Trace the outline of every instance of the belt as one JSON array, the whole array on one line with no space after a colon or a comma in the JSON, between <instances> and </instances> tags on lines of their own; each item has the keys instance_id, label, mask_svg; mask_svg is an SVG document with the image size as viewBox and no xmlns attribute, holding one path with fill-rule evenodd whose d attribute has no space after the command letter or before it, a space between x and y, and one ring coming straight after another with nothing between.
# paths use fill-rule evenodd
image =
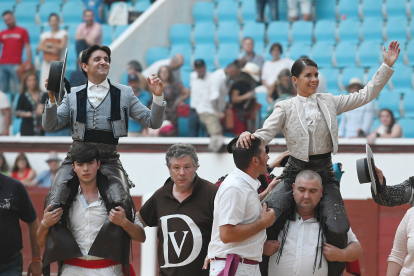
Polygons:
<instances>
[{"instance_id":1,"label":"belt","mask_svg":"<svg viewBox=\"0 0 414 276\"><path fill-rule=\"evenodd\" d=\"M0 260L0 264L3 263L9 262L11 260L17 257L21 254L21 251L18 252L12 255L8 258L3 260Z\"/></svg>"},{"instance_id":2,"label":"belt","mask_svg":"<svg viewBox=\"0 0 414 276\"><path fill-rule=\"evenodd\" d=\"M88 261L83 259L77 258L71 258L73 259L68 259L64 260L64 264L80 267L90 269L97 269L104 268L116 265L119 265L120 263L107 259L97 260L92 260ZM134 270L131 264L129 264L130 274L130 276L134 276L136 275ZM123 267L123 275L125 276L127 275L126 270L124 265Z\"/></svg>"},{"instance_id":3,"label":"belt","mask_svg":"<svg viewBox=\"0 0 414 276\"><path fill-rule=\"evenodd\" d=\"M239 263L242 263L252 265L256 265L260 263L257 261L252 260L244 258L240 258L239 261ZM215 257L210 260L217 260L226 261L226 258L223 258Z\"/></svg>"}]
</instances>

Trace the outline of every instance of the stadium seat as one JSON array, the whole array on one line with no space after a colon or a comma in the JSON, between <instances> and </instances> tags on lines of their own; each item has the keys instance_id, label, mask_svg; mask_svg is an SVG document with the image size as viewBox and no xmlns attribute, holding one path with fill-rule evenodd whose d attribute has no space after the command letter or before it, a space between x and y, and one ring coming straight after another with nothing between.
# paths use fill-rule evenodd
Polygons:
<instances>
[{"instance_id":1,"label":"stadium seat","mask_svg":"<svg viewBox=\"0 0 414 276\"><path fill-rule=\"evenodd\" d=\"M356 77L360 79L362 83L364 80L364 70L363 68L353 67L346 67L348 68L344 68L342 72L342 86L344 89L346 85L347 86L352 78Z\"/></svg>"},{"instance_id":2,"label":"stadium seat","mask_svg":"<svg viewBox=\"0 0 414 276\"><path fill-rule=\"evenodd\" d=\"M121 84L126 85L128 85L128 75L127 71L124 71L121 77Z\"/></svg>"},{"instance_id":3,"label":"stadium seat","mask_svg":"<svg viewBox=\"0 0 414 276\"><path fill-rule=\"evenodd\" d=\"M354 20L358 20L360 19L359 14L359 0L340 0L338 6L338 11L340 20L348 20L350 19Z\"/></svg>"},{"instance_id":4,"label":"stadium seat","mask_svg":"<svg viewBox=\"0 0 414 276\"><path fill-rule=\"evenodd\" d=\"M118 25L117 27L116 25L115 34L115 38L113 39L116 39L130 26L128 25Z\"/></svg>"},{"instance_id":5,"label":"stadium seat","mask_svg":"<svg viewBox=\"0 0 414 276\"><path fill-rule=\"evenodd\" d=\"M42 23L44 23L48 22L50 14L54 13L59 15L60 14L61 4L63 3L55 2L46 2L48 3L43 3L39 8L39 16Z\"/></svg>"},{"instance_id":6,"label":"stadium seat","mask_svg":"<svg viewBox=\"0 0 414 276\"><path fill-rule=\"evenodd\" d=\"M412 75L413 71L412 67L409 67L402 64L394 64L393 68L395 72L394 73L390 80L393 86L393 91L406 92L410 92L413 90L412 85Z\"/></svg>"},{"instance_id":7,"label":"stadium seat","mask_svg":"<svg viewBox=\"0 0 414 276\"><path fill-rule=\"evenodd\" d=\"M171 58L176 54L182 54L184 58L184 63L182 67L182 69L190 69L191 67L191 62L192 48L191 44L180 44L178 45L172 45L171 47L170 54L170 58Z\"/></svg>"},{"instance_id":8,"label":"stadium seat","mask_svg":"<svg viewBox=\"0 0 414 276\"><path fill-rule=\"evenodd\" d=\"M287 44L289 43L289 22L279 21L274 21L269 24L267 30L267 36L269 43L275 43L275 42Z\"/></svg>"},{"instance_id":9,"label":"stadium seat","mask_svg":"<svg viewBox=\"0 0 414 276\"><path fill-rule=\"evenodd\" d=\"M327 92L328 92L334 95L339 95L338 78L339 80L339 69L328 67L324 67L326 68L321 68L319 71L322 73L326 80L327 84Z\"/></svg>"},{"instance_id":10,"label":"stadium seat","mask_svg":"<svg viewBox=\"0 0 414 276\"><path fill-rule=\"evenodd\" d=\"M327 20L336 20L335 12L336 2L337 1L327 0L318 0L316 4L316 15L318 20L326 19Z\"/></svg>"},{"instance_id":11,"label":"stadium seat","mask_svg":"<svg viewBox=\"0 0 414 276\"><path fill-rule=\"evenodd\" d=\"M352 42L346 41L345 42L341 42L337 44L336 50L335 52L336 66L339 67L355 66L356 64L356 56L357 44Z\"/></svg>"},{"instance_id":12,"label":"stadium seat","mask_svg":"<svg viewBox=\"0 0 414 276\"><path fill-rule=\"evenodd\" d=\"M341 21L339 27L338 31L340 40L341 42L346 41L357 43L359 43L360 39L359 38L359 34L360 24L358 20L353 20L349 20Z\"/></svg>"},{"instance_id":13,"label":"stadium seat","mask_svg":"<svg viewBox=\"0 0 414 276\"><path fill-rule=\"evenodd\" d=\"M330 42L318 42L313 45L311 56L312 60L314 60L318 65L318 67L331 67L332 65L332 59L334 44Z\"/></svg>"},{"instance_id":14,"label":"stadium seat","mask_svg":"<svg viewBox=\"0 0 414 276\"><path fill-rule=\"evenodd\" d=\"M83 16L84 6L83 1L68 1L63 5L62 10L62 16L65 23L75 23L79 24L83 20Z\"/></svg>"},{"instance_id":15,"label":"stadium seat","mask_svg":"<svg viewBox=\"0 0 414 276\"><path fill-rule=\"evenodd\" d=\"M23 23L27 23L36 24L35 20L36 12L38 8L38 3L28 2L23 2L15 6L15 10L14 14L17 22L19 24Z\"/></svg>"},{"instance_id":16,"label":"stadium seat","mask_svg":"<svg viewBox=\"0 0 414 276\"><path fill-rule=\"evenodd\" d=\"M67 67L66 71L69 72L68 75L75 70L76 70L76 61L78 57L76 51L76 49L74 43L70 44L69 44L68 48Z\"/></svg>"},{"instance_id":17,"label":"stadium seat","mask_svg":"<svg viewBox=\"0 0 414 276\"><path fill-rule=\"evenodd\" d=\"M261 93L256 93L255 96L257 101L261 106L260 115L262 120L264 120L266 115L269 104L267 100L267 93L263 93L263 92Z\"/></svg>"},{"instance_id":18,"label":"stadium seat","mask_svg":"<svg viewBox=\"0 0 414 276\"><path fill-rule=\"evenodd\" d=\"M146 63L148 67L156 61L168 58L169 52L168 48L166 47L152 47L148 49L146 53Z\"/></svg>"},{"instance_id":19,"label":"stadium seat","mask_svg":"<svg viewBox=\"0 0 414 276\"><path fill-rule=\"evenodd\" d=\"M401 93L396 92L392 92L382 91L378 97L378 109L380 110L386 108L390 109L393 113L395 118L398 119L400 116L400 111Z\"/></svg>"},{"instance_id":20,"label":"stadium seat","mask_svg":"<svg viewBox=\"0 0 414 276\"><path fill-rule=\"evenodd\" d=\"M178 120L178 133L179 137L189 137L189 119L185 117L179 117Z\"/></svg>"},{"instance_id":21,"label":"stadium seat","mask_svg":"<svg viewBox=\"0 0 414 276\"><path fill-rule=\"evenodd\" d=\"M382 17L382 9L383 1L373 0L363 0L362 3L362 8L363 18L364 20L369 17L383 18Z\"/></svg>"},{"instance_id":22,"label":"stadium seat","mask_svg":"<svg viewBox=\"0 0 414 276\"><path fill-rule=\"evenodd\" d=\"M253 39L255 43L264 44L265 42L265 25L264 23L252 22L247 22L244 24L243 31L243 38L248 37L249 37Z\"/></svg>"},{"instance_id":23,"label":"stadium seat","mask_svg":"<svg viewBox=\"0 0 414 276\"><path fill-rule=\"evenodd\" d=\"M216 69L215 61L216 47L214 44L200 44L202 45L197 44L195 47L194 54L194 60L201 59L203 59L207 67L207 71L212 71Z\"/></svg>"},{"instance_id":24,"label":"stadium seat","mask_svg":"<svg viewBox=\"0 0 414 276\"><path fill-rule=\"evenodd\" d=\"M312 32L313 26L312 22L304 21L297 21L292 24L291 36L294 43L301 42L305 44L311 45L312 43Z\"/></svg>"},{"instance_id":25,"label":"stadium seat","mask_svg":"<svg viewBox=\"0 0 414 276\"><path fill-rule=\"evenodd\" d=\"M363 67L379 66L380 62L380 56L382 56L382 49L381 45L377 42L373 41L364 41L364 42L360 44L358 52L360 66Z\"/></svg>"},{"instance_id":26,"label":"stadium seat","mask_svg":"<svg viewBox=\"0 0 414 276\"><path fill-rule=\"evenodd\" d=\"M402 45L407 42L407 18L405 17L389 17L387 21L385 31L386 29L386 34L387 40L398 40L401 46Z\"/></svg>"},{"instance_id":27,"label":"stadium seat","mask_svg":"<svg viewBox=\"0 0 414 276\"><path fill-rule=\"evenodd\" d=\"M336 27L336 22L332 20L320 20L315 23L314 36L316 40L316 42L323 42L336 43L335 35Z\"/></svg>"},{"instance_id":28,"label":"stadium seat","mask_svg":"<svg viewBox=\"0 0 414 276\"><path fill-rule=\"evenodd\" d=\"M265 51L265 60L273 60L273 58L270 52L271 46L274 44L272 43L268 43L268 44ZM288 50L288 43L280 43L282 47L282 54L280 56L281 58L285 58Z\"/></svg>"},{"instance_id":29,"label":"stadium seat","mask_svg":"<svg viewBox=\"0 0 414 276\"><path fill-rule=\"evenodd\" d=\"M385 8L388 19L390 17L399 16L406 17L407 15L407 1L403 0L397 1L388 0L387 2L386 0Z\"/></svg>"},{"instance_id":30,"label":"stadium seat","mask_svg":"<svg viewBox=\"0 0 414 276\"><path fill-rule=\"evenodd\" d=\"M256 42L255 41L254 47L254 51L255 53L263 56L264 57L265 48L265 44L264 43Z\"/></svg>"},{"instance_id":31,"label":"stadium seat","mask_svg":"<svg viewBox=\"0 0 414 276\"><path fill-rule=\"evenodd\" d=\"M403 105L404 113L404 117L414 118L414 93L412 92L410 93L405 93L403 99Z\"/></svg>"},{"instance_id":32,"label":"stadium seat","mask_svg":"<svg viewBox=\"0 0 414 276\"><path fill-rule=\"evenodd\" d=\"M219 45L218 54L218 58L219 66L220 68L224 68L229 64L238 58L239 56L240 47L239 44L221 44Z\"/></svg>"},{"instance_id":33,"label":"stadium seat","mask_svg":"<svg viewBox=\"0 0 414 276\"><path fill-rule=\"evenodd\" d=\"M241 8L241 12L242 18L244 23L249 22L256 22L256 1L244 1L242 4Z\"/></svg>"},{"instance_id":34,"label":"stadium seat","mask_svg":"<svg viewBox=\"0 0 414 276\"><path fill-rule=\"evenodd\" d=\"M102 24L102 33L103 45L107 45L108 46L112 43L113 37L113 26L108 25L106 24Z\"/></svg>"},{"instance_id":35,"label":"stadium seat","mask_svg":"<svg viewBox=\"0 0 414 276\"><path fill-rule=\"evenodd\" d=\"M292 44L289 50L289 58L293 60L296 60L302 56L306 56L309 57L310 53L310 45L309 45L306 43L297 42L293 44Z\"/></svg>"},{"instance_id":36,"label":"stadium seat","mask_svg":"<svg viewBox=\"0 0 414 276\"><path fill-rule=\"evenodd\" d=\"M77 29L79 25L79 23L70 23L68 24L64 24L66 25L69 38L69 43L74 43L74 38L76 34Z\"/></svg>"},{"instance_id":37,"label":"stadium seat","mask_svg":"<svg viewBox=\"0 0 414 276\"><path fill-rule=\"evenodd\" d=\"M36 43L30 43L31 52L32 58L32 62L34 62L36 54L36 52L38 44ZM23 61L27 60L27 56L26 47L23 48L22 59Z\"/></svg>"},{"instance_id":38,"label":"stadium seat","mask_svg":"<svg viewBox=\"0 0 414 276\"><path fill-rule=\"evenodd\" d=\"M139 1L134 5L133 10L139 12L145 12L151 5L151 3L146 1Z\"/></svg>"},{"instance_id":39,"label":"stadium seat","mask_svg":"<svg viewBox=\"0 0 414 276\"><path fill-rule=\"evenodd\" d=\"M25 28L27 31L29 35L30 42L31 44L35 44L37 49L37 45L40 39L41 31L41 27L32 23L20 23L19 26Z\"/></svg>"},{"instance_id":40,"label":"stadium seat","mask_svg":"<svg viewBox=\"0 0 414 276\"><path fill-rule=\"evenodd\" d=\"M200 22L202 23L197 23L194 28L194 34L193 32L194 40L196 45L203 44L215 44L215 24L212 22Z\"/></svg>"},{"instance_id":41,"label":"stadium seat","mask_svg":"<svg viewBox=\"0 0 414 276\"><path fill-rule=\"evenodd\" d=\"M283 1L278 1L278 19L281 21L286 21L288 20L287 16L288 18L287 10L288 12L287 1L281 0ZM270 16L270 12L269 5L266 5L267 10L269 11L268 16L268 21L271 22Z\"/></svg>"},{"instance_id":42,"label":"stadium seat","mask_svg":"<svg viewBox=\"0 0 414 276\"><path fill-rule=\"evenodd\" d=\"M191 24L175 24L170 27L169 34L170 43L173 45L184 44L191 44L191 32L192 28Z\"/></svg>"},{"instance_id":43,"label":"stadium seat","mask_svg":"<svg viewBox=\"0 0 414 276\"><path fill-rule=\"evenodd\" d=\"M203 2L196 2L193 7L193 15L194 21L196 24L202 22L214 22L214 10L215 6L214 2L207 2L201 1Z\"/></svg>"},{"instance_id":44,"label":"stadium seat","mask_svg":"<svg viewBox=\"0 0 414 276\"><path fill-rule=\"evenodd\" d=\"M368 18L366 19L365 19L362 25L362 37L364 41L372 41L380 43L382 43L383 39L383 22L382 18Z\"/></svg>"},{"instance_id":45,"label":"stadium seat","mask_svg":"<svg viewBox=\"0 0 414 276\"><path fill-rule=\"evenodd\" d=\"M410 118L400 118L397 123L401 126L403 134L403 138L414 138L414 119Z\"/></svg>"},{"instance_id":46,"label":"stadium seat","mask_svg":"<svg viewBox=\"0 0 414 276\"><path fill-rule=\"evenodd\" d=\"M218 26L217 37L220 44L224 43L228 44L239 43L240 35L240 26L238 22L220 22Z\"/></svg>"},{"instance_id":47,"label":"stadium seat","mask_svg":"<svg viewBox=\"0 0 414 276\"><path fill-rule=\"evenodd\" d=\"M372 124L371 129L371 133L375 131L377 127L381 125L381 123L378 117L375 117Z\"/></svg>"},{"instance_id":48,"label":"stadium seat","mask_svg":"<svg viewBox=\"0 0 414 276\"><path fill-rule=\"evenodd\" d=\"M413 40L411 41L407 44L407 48L406 52L407 52L408 63L410 66L414 66L414 42Z\"/></svg>"},{"instance_id":49,"label":"stadium seat","mask_svg":"<svg viewBox=\"0 0 414 276\"><path fill-rule=\"evenodd\" d=\"M185 88L190 88L190 75L192 71L192 69L190 68L185 68L180 70L181 72L181 79L182 83Z\"/></svg>"},{"instance_id":50,"label":"stadium seat","mask_svg":"<svg viewBox=\"0 0 414 276\"><path fill-rule=\"evenodd\" d=\"M12 11L13 13L16 3L16 1L9 1L5 2L1 2L0 9L0 14L2 14L6 11ZM0 20L2 21L4 20ZM5 22L1 22L3 23Z\"/></svg>"},{"instance_id":51,"label":"stadium seat","mask_svg":"<svg viewBox=\"0 0 414 276\"><path fill-rule=\"evenodd\" d=\"M232 0L225 0L227 1L222 1L218 3L216 13L217 11L217 16L219 23L227 21L234 22L238 22L238 3Z\"/></svg>"}]
</instances>

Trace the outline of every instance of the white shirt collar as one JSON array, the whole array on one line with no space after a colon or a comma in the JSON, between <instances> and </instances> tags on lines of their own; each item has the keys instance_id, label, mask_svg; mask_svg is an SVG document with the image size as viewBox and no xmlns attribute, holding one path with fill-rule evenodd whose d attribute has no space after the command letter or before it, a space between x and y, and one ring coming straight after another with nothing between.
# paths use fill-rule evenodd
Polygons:
<instances>
[{"instance_id":1,"label":"white shirt collar","mask_svg":"<svg viewBox=\"0 0 414 276\"><path fill-rule=\"evenodd\" d=\"M242 178L244 180L255 190L259 189L260 183L257 179L254 179L250 176L241 170L237 168L236 167L234 173L238 176Z\"/></svg>"},{"instance_id":2,"label":"white shirt collar","mask_svg":"<svg viewBox=\"0 0 414 276\"><path fill-rule=\"evenodd\" d=\"M98 84L99 85L94 84L88 80L88 89L89 89L96 86L102 86L106 88L107 89L109 89L109 83L107 77L102 83Z\"/></svg>"},{"instance_id":3,"label":"white shirt collar","mask_svg":"<svg viewBox=\"0 0 414 276\"><path fill-rule=\"evenodd\" d=\"M317 222L316 218L314 217L310 218L305 221L303 221L303 219L300 214L296 212L296 219L305 223L310 223Z\"/></svg>"},{"instance_id":4,"label":"white shirt collar","mask_svg":"<svg viewBox=\"0 0 414 276\"><path fill-rule=\"evenodd\" d=\"M316 101L316 93L311 95L307 97L300 96L298 93L297 96L301 101L301 102L305 103L310 100L315 101Z\"/></svg>"}]
</instances>

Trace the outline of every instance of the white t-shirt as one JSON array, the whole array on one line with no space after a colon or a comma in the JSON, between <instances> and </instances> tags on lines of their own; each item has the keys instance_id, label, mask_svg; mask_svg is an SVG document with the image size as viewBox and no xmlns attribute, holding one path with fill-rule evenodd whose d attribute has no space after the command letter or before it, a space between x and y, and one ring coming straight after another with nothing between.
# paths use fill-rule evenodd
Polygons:
<instances>
[{"instance_id":1,"label":"white t-shirt","mask_svg":"<svg viewBox=\"0 0 414 276\"><path fill-rule=\"evenodd\" d=\"M5 127L5 117L2 111L4 109L10 108L10 103L8 99L6 94L4 92L0 91L0 136L3 132Z\"/></svg>"},{"instance_id":2,"label":"white t-shirt","mask_svg":"<svg viewBox=\"0 0 414 276\"><path fill-rule=\"evenodd\" d=\"M265 81L267 85L271 85L275 82L278 77L279 73L284 69L288 69L290 70L294 62L294 61L288 58L282 58L277 61L266 61L263 66L262 71L262 80L264 80Z\"/></svg>"},{"instance_id":3,"label":"white t-shirt","mask_svg":"<svg viewBox=\"0 0 414 276\"><path fill-rule=\"evenodd\" d=\"M192 72L190 75L190 90L191 92L190 107L196 110L198 114L207 113L214 114L214 110L212 104L211 94L210 91L211 79L212 73L207 72L203 79L199 78L197 72Z\"/></svg>"},{"instance_id":4,"label":"white t-shirt","mask_svg":"<svg viewBox=\"0 0 414 276\"><path fill-rule=\"evenodd\" d=\"M62 39L69 36L66 30L59 30L59 31L53 34L51 31L43 32L40 36L40 41L51 38L56 39ZM64 48L61 52L61 59L63 58L65 53Z\"/></svg>"},{"instance_id":5,"label":"white t-shirt","mask_svg":"<svg viewBox=\"0 0 414 276\"><path fill-rule=\"evenodd\" d=\"M212 73L212 75L210 79L211 83L210 88L210 100L215 102L213 105L215 110L220 112L224 112L226 107L228 91L230 86L229 85L228 79L224 70L225 69L217 69L216 71Z\"/></svg>"}]
</instances>

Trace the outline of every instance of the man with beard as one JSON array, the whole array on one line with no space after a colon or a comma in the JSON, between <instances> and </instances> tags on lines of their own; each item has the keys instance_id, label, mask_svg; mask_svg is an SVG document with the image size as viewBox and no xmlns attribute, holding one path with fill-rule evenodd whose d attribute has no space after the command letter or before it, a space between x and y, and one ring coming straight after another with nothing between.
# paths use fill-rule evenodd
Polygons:
<instances>
[{"instance_id":1,"label":"man with beard","mask_svg":"<svg viewBox=\"0 0 414 276\"><path fill-rule=\"evenodd\" d=\"M213 219L214 200L217 190L215 185L199 177L196 172L199 166L197 155L193 146L189 144L174 144L168 150L166 156L166 163L171 177L166 180L165 184L151 196L136 215L144 226L158 227L158 253L159 275L177 276L182 275L208 275L208 270L203 270L204 263L207 253L207 248L210 241Z\"/></svg>"}]
</instances>

